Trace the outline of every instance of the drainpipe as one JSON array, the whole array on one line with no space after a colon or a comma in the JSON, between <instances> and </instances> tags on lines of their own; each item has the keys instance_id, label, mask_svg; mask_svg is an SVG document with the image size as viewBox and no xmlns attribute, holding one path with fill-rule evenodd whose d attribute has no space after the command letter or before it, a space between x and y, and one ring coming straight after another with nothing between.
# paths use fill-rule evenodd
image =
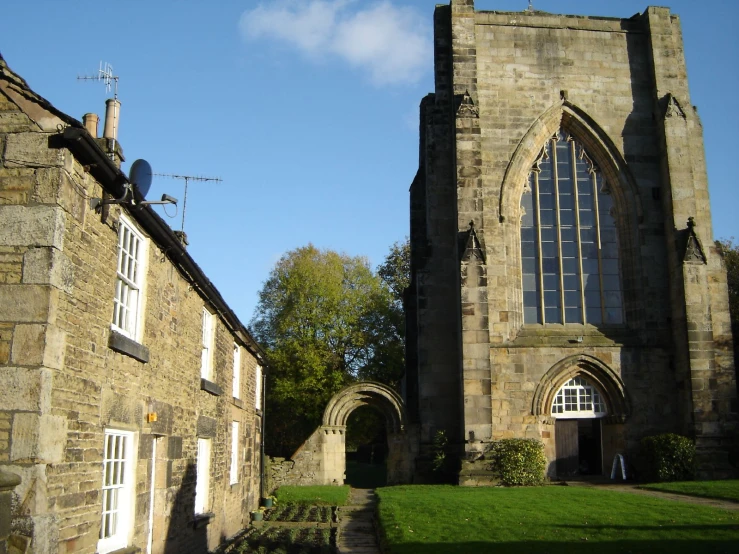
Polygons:
<instances>
[{"instance_id":1,"label":"drainpipe","mask_svg":"<svg viewBox=\"0 0 739 554\"><path fill-rule=\"evenodd\" d=\"M266 460L264 443L265 443L266 399L266 374L267 370L266 366L262 366L262 374L261 401L262 411L261 426L260 449L260 500L266 497L265 484L265 460Z\"/></svg>"}]
</instances>

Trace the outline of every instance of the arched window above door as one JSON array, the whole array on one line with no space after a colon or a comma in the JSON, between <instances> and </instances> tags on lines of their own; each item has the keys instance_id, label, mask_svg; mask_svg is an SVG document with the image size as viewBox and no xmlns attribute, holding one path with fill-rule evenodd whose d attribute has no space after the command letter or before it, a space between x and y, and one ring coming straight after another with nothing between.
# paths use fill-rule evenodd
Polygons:
<instances>
[{"instance_id":1,"label":"arched window above door","mask_svg":"<svg viewBox=\"0 0 739 554\"><path fill-rule=\"evenodd\" d=\"M552 416L556 418L582 418L605 417L607 414L607 408L605 403L597 389L588 383L583 377L577 376L564 384L557 393L552 404Z\"/></svg>"},{"instance_id":2,"label":"arched window above door","mask_svg":"<svg viewBox=\"0 0 739 554\"><path fill-rule=\"evenodd\" d=\"M532 168L521 198L521 244L524 323L589 323L594 325L623 323L623 305L620 278L618 238L609 186L582 145L566 132L558 131L545 145Z\"/></svg>"}]
</instances>

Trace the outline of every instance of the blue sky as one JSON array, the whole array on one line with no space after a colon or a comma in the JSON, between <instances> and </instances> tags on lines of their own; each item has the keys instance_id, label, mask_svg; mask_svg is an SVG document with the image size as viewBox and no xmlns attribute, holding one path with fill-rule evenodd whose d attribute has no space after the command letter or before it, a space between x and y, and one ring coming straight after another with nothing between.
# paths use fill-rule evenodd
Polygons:
<instances>
[{"instance_id":1,"label":"blue sky","mask_svg":"<svg viewBox=\"0 0 739 554\"><path fill-rule=\"evenodd\" d=\"M176 1L123 1L5 0L0 21L0 51L11 68L58 108L79 119L88 111L103 116L106 93L103 83L77 81L77 75L95 75L100 61L109 62L119 78L119 97L122 103L119 138L126 156L125 171L136 158L146 158L157 173L219 177L223 182L190 182L185 226L191 253L245 324L250 320L262 284L283 252L308 244L368 257L374 267L383 260L391 244L408 234L408 189L418 164L417 107L422 97L433 91L432 14L436 0ZM739 237L734 190L737 128L739 123L735 94L739 89L739 39L734 27L739 19L739 2L732 0L667 0L673 12L681 16L691 92L703 122L715 237ZM645 10L647 2L628 0L533 0L536 9L557 13L626 17ZM166 192L182 201L184 182L157 176L148 197L154 200ZM527 8L528 0L476 0L477 10L521 11ZM170 220L162 208L157 208L174 229L180 229L181 211Z\"/></svg>"}]
</instances>

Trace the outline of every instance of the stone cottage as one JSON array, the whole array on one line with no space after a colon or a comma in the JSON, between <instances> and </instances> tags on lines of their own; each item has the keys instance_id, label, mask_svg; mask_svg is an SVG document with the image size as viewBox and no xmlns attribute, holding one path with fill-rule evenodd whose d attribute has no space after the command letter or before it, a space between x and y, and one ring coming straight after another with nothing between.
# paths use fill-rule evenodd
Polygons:
<instances>
[{"instance_id":1,"label":"stone cottage","mask_svg":"<svg viewBox=\"0 0 739 554\"><path fill-rule=\"evenodd\" d=\"M531 436L544 442L551 477L610 473L615 455L622 454L631 468L641 437L671 431L695 438L702 476L725 476L733 472L728 453L738 417L725 267L714 246L700 119L690 100L679 18L667 8L652 7L627 19L557 15L530 10L514 13L476 11L473 0L451 0L435 9L435 91L421 101L419 170L411 186L412 283L407 295L409 332L406 407L410 421L420 424L421 443L428 445L441 429L457 444L464 462L460 482L479 483L475 462L493 439Z\"/></svg>"},{"instance_id":2,"label":"stone cottage","mask_svg":"<svg viewBox=\"0 0 739 554\"><path fill-rule=\"evenodd\" d=\"M153 210L119 167L124 155L107 123L104 138L97 138L97 116L87 115L85 126L56 109L36 93L0 59L0 472L21 477L12 494L10 541L37 553L151 552L160 553L205 552L246 525L249 511L258 505L260 490L262 351L172 230Z\"/></svg>"}]
</instances>

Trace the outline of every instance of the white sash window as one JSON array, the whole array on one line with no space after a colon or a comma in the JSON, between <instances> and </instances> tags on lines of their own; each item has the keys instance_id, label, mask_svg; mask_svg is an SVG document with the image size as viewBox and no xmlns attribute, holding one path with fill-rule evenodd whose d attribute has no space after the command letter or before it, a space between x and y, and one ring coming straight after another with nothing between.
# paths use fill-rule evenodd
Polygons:
<instances>
[{"instance_id":1,"label":"white sash window","mask_svg":"<svg viewBox=\"0 0 739 554\"><path fill-rule=\"evenodd\" d=\"M130 432L113 430L106 430L104 436L102 499L102 515L98 546L98 552L102 554L116 550L127 546L132 529L134 470L134 434Z\"/></svg>"},{"instance_id":2,"label":"white sash window","mask_svg":"<svg viewBox=\"0 0 739 554\"><path fill-rule=\"evenodd\" d=\"M117 276L114 300L114 308L112 325L115 330L134 340L138 340L140 336L140 329L144 265L146 246L144 238L126 218L122 216L119 221L118 244Z\"/></svg>"}]
</instances>

